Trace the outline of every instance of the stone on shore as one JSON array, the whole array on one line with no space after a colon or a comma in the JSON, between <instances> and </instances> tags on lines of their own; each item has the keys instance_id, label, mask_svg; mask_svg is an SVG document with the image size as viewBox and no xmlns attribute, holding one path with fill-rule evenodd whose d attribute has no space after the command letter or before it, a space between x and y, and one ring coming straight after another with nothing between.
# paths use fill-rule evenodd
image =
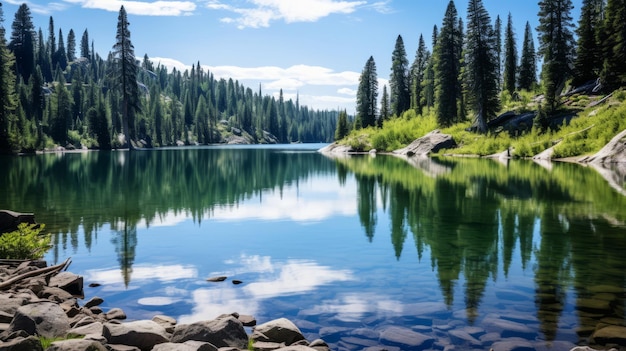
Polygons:
<instances>
[{"instance_id":1,"label":"stone on shore","mask_svg":"<svg viewBox=\"0 0 626 351\"><path fill-rule=\"evenodd\" d=\"M8 330L10 332L22 330L31 335L36 335L51 338L65 336L70 327L69 320L62 308L58 304L51 302L39 302L19 307L16 312Z\"/></svg>"},{"instance_id":2,"label":"stone on shore","mask_svg":"<svg viewBox=\"0 0 626 351\"><path fill-rule=\"evenodd\" d=\"M417 139L404 148L393 151L394 154L402 155L410 157L412 156L419 155L426 156L432 153L435 153L442 149L448 149L455 148L457 145L451 135L441 133L439 130L435 130Z\"/></svg>"},{"instance_id":3,"label":"stone on shore","mask_svg":"<svg viewBox=\"0 0 626 351\"><path fill-rule=\"evenodd\" d=\"M9 340L5 342L0 342L0 351L43 351L41 343L37 337L33 336L25 337L20 337Z\"/></svg>"},{"instance_id":4,"label":"stone on shore","mask_svg":"<svg viewBox=\"0 0 626 351\"><path fill-rule=\"evenodd\" d=\"M115 344L120 344L137 347L142 350L151 350L155 345L169 341L168 335L164 328L154 321L141 320L132 322L118 324L110 323L104 323L103 336L107 339L108 343Z\"/></svg>"},{"instance_id":5,"label":"stone on shore","mask_svg":"<svg viewBox=\"0 0 626 351\"><path fill-rule=\"evenodd\" d=\"M255 334L261 334L273 342L279 343L283 343L286 345L290 345L301 340L305 339L298 327L286 318L281 318L258 325L254 328L253 341Z\"/></svg>"},{"instance_id":6,"label":"stone on shore","mask_svg":"<svg viewBox=\"0 0 626 351\"><path fill-rule=\"evenodd\" d=\"M170 342L157 345L151 351L218 351L218 348L211 344L212 343L190 340L183 343L172 343Z\"/></svg>"},{"instance_id":7,"label":"stone on shore","mask_svg":"<svg viewBox=\"0 0 626 351\"><path fill-rule=\"evenodd\" d=\"M76 339L68 339L70 340L65 340L53 342L50 347L47 348L46 351L107 351L107 348L97 341L92 340Z\"/></svg>"},{"instance_id":8,"label":"stone on shore","mask_svg":"<svg viewBox=\"0 0 626 351\"><path fill-rule=\"evenodd\" d=\"M49 287L57 287L62 289L75 296L80 297L84 297L83 286L83 277L69 272L62 272L50 278Z\"/></svg>"},{"instance_id":9,"label":"stone on shore","mask_svg":"<svg viewBox=\"0 0 626 351\"><path fill-rule=\"evenodd\" d=\"M394 326L390 326L381 332L380 339L383 343L399 347L404 350L421 350L430 348L433 344L435 340L433 337L416 332L408 328Z\"/></svg>"},{"instance_id":10,"label":"stone on shore","mask_svg":"<svg viewBox=\"0 0 626 351\"><path fill-rule=\"evenodd\" d=\"M219 348L224 347L228 347L247 348L248 336L241 322L236 318L230 315L222 316L214 320L198 322L186 325L177 325L172 336L170 341L174 343L182 343L189 340L204 341L212 344Z\"/></svg>"}]
</instances>

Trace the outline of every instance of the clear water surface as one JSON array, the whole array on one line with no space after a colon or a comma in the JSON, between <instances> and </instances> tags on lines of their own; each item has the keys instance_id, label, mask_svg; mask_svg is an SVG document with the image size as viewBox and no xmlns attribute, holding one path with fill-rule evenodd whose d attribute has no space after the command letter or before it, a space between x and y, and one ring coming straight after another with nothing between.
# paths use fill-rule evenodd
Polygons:
<instances>
[{"instance_id":1,"label":"clear water surface","mask_svg":"<svg viewBox=\"0 0 626 351\"><path fill-rule=\"evenodd\" d=\"M379 336L390 325L434 337L433 349L451 344L487 350L495 339L522 338L538 349L565 350L575 344L586 344L599 324L626 325L626 199L623 188L612 187L596 170L577 165L557 163L546 166L527 161L500 162L482 159L418 159L410 161L391 156L359 156L331 158L315 152L321 145L288 146L209 147L132 152L88 152L1 158L0 181L3 185L0 208L32 213L53 235L54 247L45 257L51 264L72 257L71 271L85 276L85 284L100 283L100 287L86 288L86 299L97 295L106 299L103 308L122 307L132 321L164 313L183 323L211 319L223 313L251 314L261 323L283 316L295 322L310 340L322 336L334 349L357 350L386 343L390 350L406 348ZM229 278L223 283L206 282L206 278L225 275Z\"/></svg>"}]
</instances>

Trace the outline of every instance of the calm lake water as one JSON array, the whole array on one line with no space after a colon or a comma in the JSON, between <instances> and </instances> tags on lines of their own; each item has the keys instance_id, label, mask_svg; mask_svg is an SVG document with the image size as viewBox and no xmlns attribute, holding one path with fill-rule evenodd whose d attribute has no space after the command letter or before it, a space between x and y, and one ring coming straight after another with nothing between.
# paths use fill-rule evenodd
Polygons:
<instances>
[{"instance_id":1,"label":"calm lake water","mask_svg":"<svg viewBox=\"0 0 626 351\"><path fill-rule=\"evenodd\" d=\"M464 348L489 349L493 340L525 340L537 349L567 350L575 344L585 344L598 325L626 325L626 197L591 168L561 163L541 166L530 161L511 161L507 164L485 159L419 159L412 162L390 156L356 156L333 159L316 152L321 145L171 149L136 152L88 152L0 158L0 208L32 213L54 236L54 248L45 256L50 264L72 257L70 270L101 286L85 289L86 299L97 295L105 299L104 309L121 306L132 320L163 314L177 318L180 324L211 319L221 314L235 312L254 315L260 323L283 316L295 322L310 341L321 336L335 350L360 350L369 346L390 345L389 350L416 348L383 335L389 329L417 332L434 338L431 348L440 349L452 343ZM228 276L224 283L209 283L207 277Z\"/></svg>"}]
</instances>

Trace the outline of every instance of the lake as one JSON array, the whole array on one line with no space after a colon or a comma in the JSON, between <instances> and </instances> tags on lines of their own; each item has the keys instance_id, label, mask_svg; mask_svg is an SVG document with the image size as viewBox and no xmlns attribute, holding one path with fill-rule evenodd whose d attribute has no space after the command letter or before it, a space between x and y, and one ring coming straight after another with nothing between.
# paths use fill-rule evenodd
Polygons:
<instances>
[{"instance_id":1,"label":"lake","mask_svg":"<svg viewBox=\"0 0 626 351\"><path fill-rule=\"evenodd\" d=\"M70 271L84 276L85 284L97 283L101 286L85 289L86 298L104 297L103 310L120 306L132 320L148 319L159 313L174 317L181 323L212 319L226 312L253 315L261 323L284 316L293 321L310 341L321 336L335 350L357 350L383 345L389 350L420 348L396 340L390 331L419 333L433 339L429 347L442 350L446 345L488 350L495 341L508 341L537 349L568 350L576 344L588 344L597 327L626 325L626 198L623 184L611 187L596 169L561 162L541 166L531 161L448 158L407 160L391 156L356 155L332 158L316 152L322 145L206 147L129 152L64 153L0 158L1 208L33 213L53 236L54 246L44 258L51 264L72 257ZM225 275L227 280L218 284L205 279Z\"/></svg>"}]
</instances>

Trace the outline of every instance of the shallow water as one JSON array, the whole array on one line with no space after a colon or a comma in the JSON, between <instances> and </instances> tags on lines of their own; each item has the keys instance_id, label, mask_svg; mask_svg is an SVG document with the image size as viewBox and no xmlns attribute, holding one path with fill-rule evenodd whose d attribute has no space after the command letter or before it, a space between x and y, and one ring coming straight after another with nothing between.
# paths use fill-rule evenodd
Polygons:
<instances>
[{"instance_id":1,"label":"shallow water","mask_svg":"<svg viewBox=\"0 0 626 351\"><path fill-rule=\"evenodd\" d=\"M104 309L121 306L131 319L151 318L155 314L171 315L181 323L210 319L229 312L254 315L260 323L285 316L295 322L310 340L322 336L334 349L357 350L385 344L388 349L441 349L452 343L462 348L489 349L495 340L521 338L537 349L568 349L575 344L585 344L596 327L607 324L626 325L626 198L613 188L595 170L572 164L553 164L546 168L529 161L500 162L480 159L418 159L411 162L391 156L356 156L333 159L315 152L321 145L191 148L132 152L99 152L56 154L1 159L0 180L4 185L0 208L33 213L54 237L55 246L45 257L51 264L72 256L71 270L102 286L86 289L87 298L97 295L105 299ZM434 341L416 346L384 336L391 327L432 337ZM209 283L206 278L227 275L225 283ZM242 280L244 284L232 285L232 279Z\"/></svg>"}]
</instances>

